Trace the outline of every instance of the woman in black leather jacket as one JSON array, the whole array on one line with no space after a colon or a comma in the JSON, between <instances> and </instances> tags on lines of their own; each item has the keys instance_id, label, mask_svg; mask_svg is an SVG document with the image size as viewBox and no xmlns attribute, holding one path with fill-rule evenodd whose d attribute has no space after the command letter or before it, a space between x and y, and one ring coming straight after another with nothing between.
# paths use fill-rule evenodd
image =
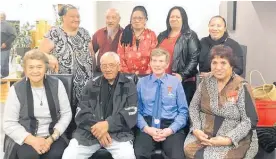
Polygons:
<instances>
[{"instance_id":1,"label":"woman in black leather jacket","mask_svg":"<svg viewBox=\"0 0 276 159\"><path fill-rule=\"evenodd\" d=\"M190 29L188 22L188 18L185 11L182 7L176 6L171 8L169 12L166 20L167 30L161 32L158 36L158 47L165 49L169 52L171 56L171 60L168 68L165 72L174 75L180 79L184 88L186 97L188 104L189 104L191 100L196 89L196 79L195 77L198 72L197 68L198 62L198 58L200 50L200 43L196 33Z\"/></svg>"}]
</instances>

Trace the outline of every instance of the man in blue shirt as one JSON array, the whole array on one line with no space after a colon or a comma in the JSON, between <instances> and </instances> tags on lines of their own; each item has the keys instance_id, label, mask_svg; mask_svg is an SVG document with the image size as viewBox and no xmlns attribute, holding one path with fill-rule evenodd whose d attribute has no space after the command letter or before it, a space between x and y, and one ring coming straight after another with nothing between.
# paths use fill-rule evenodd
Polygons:
<instances>
[{"instance_id":1,"label":"man in blue shirt","mask_svg":"<svg viewBox=\"0 0 276 159\"><path fill-rule=\"evenodd\" d=\"M184 159L184 153L183 148L186 135L183 129L186 125L188 117L188 108L183 87L180 80L177 77L164 73L169 64L170 56L168 52L160 48L156 48L151 53L150 65L153 73L140 79L137 85L138 97L138 120L137 125L139 129L137 131L134 145L135 153L137 159L149 159L157 144L160 143L162 149L167 157L171 159Z\"/></svg>"}]
</instances>

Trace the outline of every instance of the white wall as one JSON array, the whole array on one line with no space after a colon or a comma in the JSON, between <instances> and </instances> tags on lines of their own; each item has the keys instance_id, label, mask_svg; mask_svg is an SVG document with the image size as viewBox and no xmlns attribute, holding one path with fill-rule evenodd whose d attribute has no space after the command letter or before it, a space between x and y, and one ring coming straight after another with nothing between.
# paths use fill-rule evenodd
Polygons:
<instances>
[{"instance_id":1,"label":"white wall","mask_svg":"<svg viewBox=\"0 0 276 159\"><path fill-rule=\"evenodd\" d=\"M96 1L87 1L83 0L73 1L71 0L67 1L63 0L55 1L52 0L48 1L27 1L18 0L16 1L12 1L8 3L1 3L0 7L0 11L4 11L5 12L7 16L7 20L20 20L20 21L21 26L23 23L29 22L30 24L34 24L38 20L47 20L49 24L53 25L55 21L55 17L54 10L52 5L55 4L67 4L69 3L74 5L79 8L79 10L81 17L81 22L80 26L84 27L85 28L89 31L90 35L96 30L96 26L94 21L96 18Z\"/></svg>"},{"instance_id":2,"label":"white wall","mask_svg":"<svg viewBox=\"0 0 276 159\"><path fill-rule=\"evenodd\" d=\"M108 1L98 1L97 4L97 14L98 12L97 28L102 28L105 24L104 12L110 7L116 8L120 11L121 17L121 24L124 28L129 22L132 9L137 5L144 5L148 12L149 19L147 23L147 27L155 31L156 35L157 34L166 29L166 19L169 9L175 6L182 6L186 11L188 16L190 27L197 32L199 37L208 36L208 29L207 27L209 19L213 16L219 14L219 9L220 1L157 1Z\"/></svg>"},{"instance_id":3,"label":"white wall","mask_svg":"<svg viewBox=\"0 0 276 159\"><path fill-rule=\"evenodd\" d=\"M260 1L256 2L246 1L238 1L237 6L237 21L236 30L230 32L230 36L237 41L242 44L247 46L247 53L246 78L249 80L250 71L256 69L262 72L263 75L266 80L266 82L271 83L276 81L276 75L275 71L276 65L276 48L275 50L276 43L275 39L276 35L276 2L270 1ZM220 14L227 18L227 2L222 2L220 8ZM253 76L253 85L259 85L263 83L258 75Z\"/></svg>"}]
</instances>

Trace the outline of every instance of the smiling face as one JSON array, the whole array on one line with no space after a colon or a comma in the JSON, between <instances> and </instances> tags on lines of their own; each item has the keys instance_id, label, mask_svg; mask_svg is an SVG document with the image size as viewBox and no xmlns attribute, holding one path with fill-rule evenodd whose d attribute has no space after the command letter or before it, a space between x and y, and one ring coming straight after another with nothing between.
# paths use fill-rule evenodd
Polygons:
<instances>
[{"instance_id":1,"label":"smiling face","mask_svg":"<svg viewBox=\"0 0 276 159\"><path fill-rule=\"evenodd\" d=\"M118 61L116 61L114 57L110 56L102 56L101 61L100 67L104 77L108 80L110 81L115 80L115 79L117 75L120 70L120 65Z\"/></svg>"},{"instance_id":2,"label":"smiling face","mask_svg":"<svg viewBox=\"0 0 276 159\"><path fill-rule=\"evenodd\" d=\"M230 78L230 77L232 74L233 68L230 64L228 60L225 58L223 58L219 56L216 56L212 59L211 64L211 71L214 76L219 80L224 80Z\"/></svg>"},{"instance_id":3,"label":"smiling face","mask_svg":"<svg viewBox=\"0 0 276 159\"><path fill-rule=\"evenodd\" d=\"M158 77L162 76L165 72L169 65L168 60L166 56L167 55L160 55L158 56L152 56L150 61L150 65L153 73L154 74Z\"/></svg>"},{"instance_id":4,"label":"smiling face","mask_svg":"<svg viewBox=\"0 0 276 159\"><path fill-rule=\"evenodd\" d=\"M226 25L223 20L223 19L219 17L215 17L211 19L209 23L209 33L211 37L213 40L217 40L221 38L224 34L226 31Z\"/></svg>"},{"instance_id":5,"label":"smiling face","mask_svg":"<svg viewBox=\"0 0 276 159\"><path fill-rule=\"evenodd\" d=\"M134 11L131 17L131 22L133 29L135 29L140 30L145 28L146 22L147 20L143 12L138 10Z\"/></svg>"},{"instance_id":6,"label":"smiling face","mask_svg":"<svg viewBox=\"0 0 276 159\"><path fill-rule=\"evenodd\" d=\"M63 21L64 25L65 25L73 29L77 29L79 27L80 23L80 17L79 13L77 9L69 9L63 17Z\"/></svg>"},{"instance_id":7,"label":"smiling face","mask_svg":"<svg viewBox=\"0 0 276 159\"><path fill-rule=\"evenodd\" d=\"M32 59L29 59L26 61L26 65L24 67L24 72L27 78L28 77L32 83L39 83L43 82L43 79L46 72L46 67L45 63L41 60Z\"/></svg>"},{"instance_id":8,"label":"smiling face","mask_svg":"<svg viewBox=\"0 0 276 159\"><path fill-rule=\"evenodd\" d=\"M181 28L183 24L181 14L179 10L178 9L174 9L171 13L169 18L169 22L172 29L177 29Z\"/></svg>"}]
</instances>

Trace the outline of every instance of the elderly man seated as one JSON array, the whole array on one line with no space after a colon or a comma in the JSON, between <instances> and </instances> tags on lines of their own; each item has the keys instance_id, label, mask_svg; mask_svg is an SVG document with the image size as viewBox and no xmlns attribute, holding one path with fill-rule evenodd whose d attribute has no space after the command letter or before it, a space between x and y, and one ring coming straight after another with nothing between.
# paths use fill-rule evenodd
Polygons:
<instances>
[{"instance_id":1,"label":"elderly man seated","mask_svg":"<svg viewBox=\"0 0 276 159\"><path fill-rule=\"evenodd\" d=\"M113 159L135 159L132 141L134 137L131 129L136 125L137 117L137 93L135 83L120 72L120 63L119 56L113 52L107 52L100 58L100 67L104 75L96 79L88 81L82 93L81 101L76 113L75 120L77 125L77 129L73 134L73 138L64 152L63 159L86 159L102 147L106 148L112 155Z\"/></svg>"}]
</instances>

